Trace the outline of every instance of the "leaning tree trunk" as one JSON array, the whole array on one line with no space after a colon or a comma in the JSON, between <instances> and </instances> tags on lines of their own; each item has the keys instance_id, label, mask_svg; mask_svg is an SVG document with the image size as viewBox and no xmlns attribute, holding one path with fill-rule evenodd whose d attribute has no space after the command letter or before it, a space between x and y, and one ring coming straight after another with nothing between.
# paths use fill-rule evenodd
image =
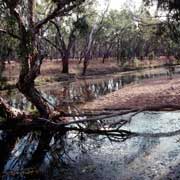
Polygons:
<instances>
[{"instance_id":1,"label":"leaning tree trunk","mask_svg":"<svg viewBox=\"0 0 180 180\"><path fill-rule=\"evenodd\" d=\"M23 93L23 94L37 109L42 117L48 118L50 113L50 110L48 106L46 101L45 100L42 96L40 92L35 88L34 82L27 83L29 82L27 81L20 81L22 80L18 81L18 82L17 86L20 92Z\"/></svg>"},{"instance_id":2,"label":"leaning tree trunk","mask_svg":"<svg viewBox=\"0 0 180 180\"><path fill-rule=\"evenodd\" d=\"M50 109L47 103L40 93L35 87L35 82L34 82L36 78L40 73L40 69L42 62L44 56L40 54L36 48L36 38L34 33L25 31L23 33L23 37L20 43L19 50L20 48L20 57L21 69L19 79L17 85L17 87L21 93L23 93L26 98L36 107L42 117L48 118L50 113Z\"/></svg>"}]
</instances>

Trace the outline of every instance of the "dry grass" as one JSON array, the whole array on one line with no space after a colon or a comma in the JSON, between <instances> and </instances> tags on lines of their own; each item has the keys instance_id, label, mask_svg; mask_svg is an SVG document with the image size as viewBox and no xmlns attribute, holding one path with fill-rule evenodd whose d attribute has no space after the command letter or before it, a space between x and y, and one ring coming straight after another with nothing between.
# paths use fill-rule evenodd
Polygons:
<instances>
[{"instance_id":1,"label":"dry grass","mask_svg":"<svg viewBox=\"0 0 180 180\"><path fill-rule=\"evenodd\" d=\"M41 74L39 78L39 80L46 79L48 80L49 79L60 76L61 74L62 69L62 65L60 60L45 60L41 68ZM102 64L101 60L97 59L99 60L92 60L89 64L87 73L92 71L91 75L92 74L95 73L99 71L106 71L110 70L112 73L111 69L115 69L119 70L119 68L115 61L111 60L112 61L108 60L105 64ZM12 60L11 64L6 64L5 72L3 73L5 77L9 78L8 79L8 81L16 81L19 75L20 70L20 66L18 62L13 62ZM69 71L72 74L77 74L77 75L82 73L83 64L79 64L78 61L74 60L70 60Z\"/></svg>"},{"instance_id":2,"label":"dry grass","mask_svg":"<svg viewBox=\"0 0 180 180\"><path fill-rule=\"evenodd\" d=\"M117 65L116 59L110 59L106 60L104 64L102 63L102 59L95 59L90 61L87 72L87 75L93 76L94 75L99 75L110 74L115 73L120 71L121 69L118 64ZM61 60L44 60L41 70L41 75L38 77L37 82L49 82L54 81L54 78L61 76L62 67ZM15 62L11 62L11 64L6 64L6 68L4 74L4 75L8 80L11 84L16 82L18 78L20 70L20 66L19 63ZM83 67L83 64L79 64L77 60L70 60L69 70L70 74L72 74L81 75ZM163 64L164 64L164 60L156 61L155 60L150 62L146 60L140 63L141 68L142 67L149 67L149 63L152 66L159 66Z\"/></svg>"}]
</instances>

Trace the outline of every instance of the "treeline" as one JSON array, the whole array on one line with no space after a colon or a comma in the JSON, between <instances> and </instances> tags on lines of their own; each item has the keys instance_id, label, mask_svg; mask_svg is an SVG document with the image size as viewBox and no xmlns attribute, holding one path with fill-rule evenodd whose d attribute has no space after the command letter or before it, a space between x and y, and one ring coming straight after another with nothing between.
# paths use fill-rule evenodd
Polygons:
<instances>
[{"instance_id":1,"label":"treeline","mask_svg":"<svg viewBox=\"0 0 180 180\"><path fill-rule=\"evenodd\" d=\"M178 60L180 55L179 41L172 28L173 27L177 28L177 23L170 26L166 19L158 18L154 18L149 11L148 8L143 5L136 11L132 11L128 8L120 10L112 10L108 11L108 6L104 8L104 11L100 12L96 10L97 4L93 1L87 1L85 4L75 9L67 16L57 17L50 21L43 27L38 35L38 47L48 59L62 59L62 73L69 73L69 59L73 59L80 62L78 63L84 62L84 67L83 74L85 74L89 61L101 58L104 64L108 58L116 59L118 64L122 65L136 58L142 60L146 58L151 59L161 56L175 56ZM18 51L19 45L17 40L1 31L0 36L0 56L1 60L18 59ZM8 27L10 29L9 34L16 32L16 28L18 28L14 23L14 19L2 18L2 26ZM47 3L37 4L36 8L39 12L47 6Z\"/></svg>"}]
</instances>

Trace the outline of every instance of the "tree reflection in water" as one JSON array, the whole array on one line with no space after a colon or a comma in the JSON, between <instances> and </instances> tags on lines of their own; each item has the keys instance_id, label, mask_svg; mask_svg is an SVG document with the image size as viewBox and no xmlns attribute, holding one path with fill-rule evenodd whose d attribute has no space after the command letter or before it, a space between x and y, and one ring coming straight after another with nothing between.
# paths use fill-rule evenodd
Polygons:
<instances>
[{"instance_id":1,"label":"tree reflection in water","mask_svg":"<svg viewBox=\"0 0 180 180\"><path fill-rule=\"evenodd\" d=\"M167 69L165 68L160 68L156 70L158 71L153 70L149 70L137 72L133 72L128 74L116 76L111 78L105 78L105 77L97 81L95 80L82 80L79 82L78 80L74 82L66 82L54 85L52 85L44 87L39 87L44 97L49 103L50 104L60 109L66 107L71 104L76 104L76 105L88 102L98 98L107 94L118 90L131 83L138 83L145 79L152 79L164 76L168 77ZM22 110L31 110L31 106L33 111L35 110L33 106L21 95L15 90L16 91L11 91L11 93L3 95L4 96L8 96L7 98L9 101L10 105L11 105ZM180 73L180 69L176 66L175 73L175 74L179 74ZM67 108L64 109L67 110Z\"/></svg>"}]
</instances>

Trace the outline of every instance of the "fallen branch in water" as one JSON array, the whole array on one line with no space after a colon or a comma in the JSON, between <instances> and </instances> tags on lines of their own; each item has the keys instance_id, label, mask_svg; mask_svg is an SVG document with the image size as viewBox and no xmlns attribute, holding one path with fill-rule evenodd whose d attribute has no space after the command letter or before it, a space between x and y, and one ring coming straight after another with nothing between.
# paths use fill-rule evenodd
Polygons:
<instances>
[{"instance_id":1,"label":"fallen branch in water","mask_svg":"<svg viewBox=\"0 0 180 180\"><path fill-rule=\"evenodd\" d=\"M5 121L0 123L0 130L9 130L14 131L18 133L27 133L28 131L37 130L50 131L55 132L59 131L63 132L72 131L72 130L86 133L109 135L112 136L117 134L111 134L116 132L120 137L125 130L119 129L124 125L131 122L133 117L138 114L142 112L147 111L172 110L180 110L180 105L176 105L150 106L144 107L140 109L139 108L131 109L104 109L101 113L100 110L93 112L92 111L81 113L78 109L77 113L61 113L57 112L57 113L52 119L48 119L40 118L29 116L22 112L10 107L1 97L0 100L0 108L1 112L1 116L8 119L12 119L17 120L15 124L11 125ZM60 121L64 117L76 117L79 119L75 121ZM89 123L93 124L94 122L96 128L90 128L86 126L90 124ZM129 132L127 134L137 135L139 133ZM128 115L125 120L122 117L123 115ZM113 117L121 117L120 121L119 119ZM57 120L59 121L57 124Z\"/></svg>"}]
</instances>

